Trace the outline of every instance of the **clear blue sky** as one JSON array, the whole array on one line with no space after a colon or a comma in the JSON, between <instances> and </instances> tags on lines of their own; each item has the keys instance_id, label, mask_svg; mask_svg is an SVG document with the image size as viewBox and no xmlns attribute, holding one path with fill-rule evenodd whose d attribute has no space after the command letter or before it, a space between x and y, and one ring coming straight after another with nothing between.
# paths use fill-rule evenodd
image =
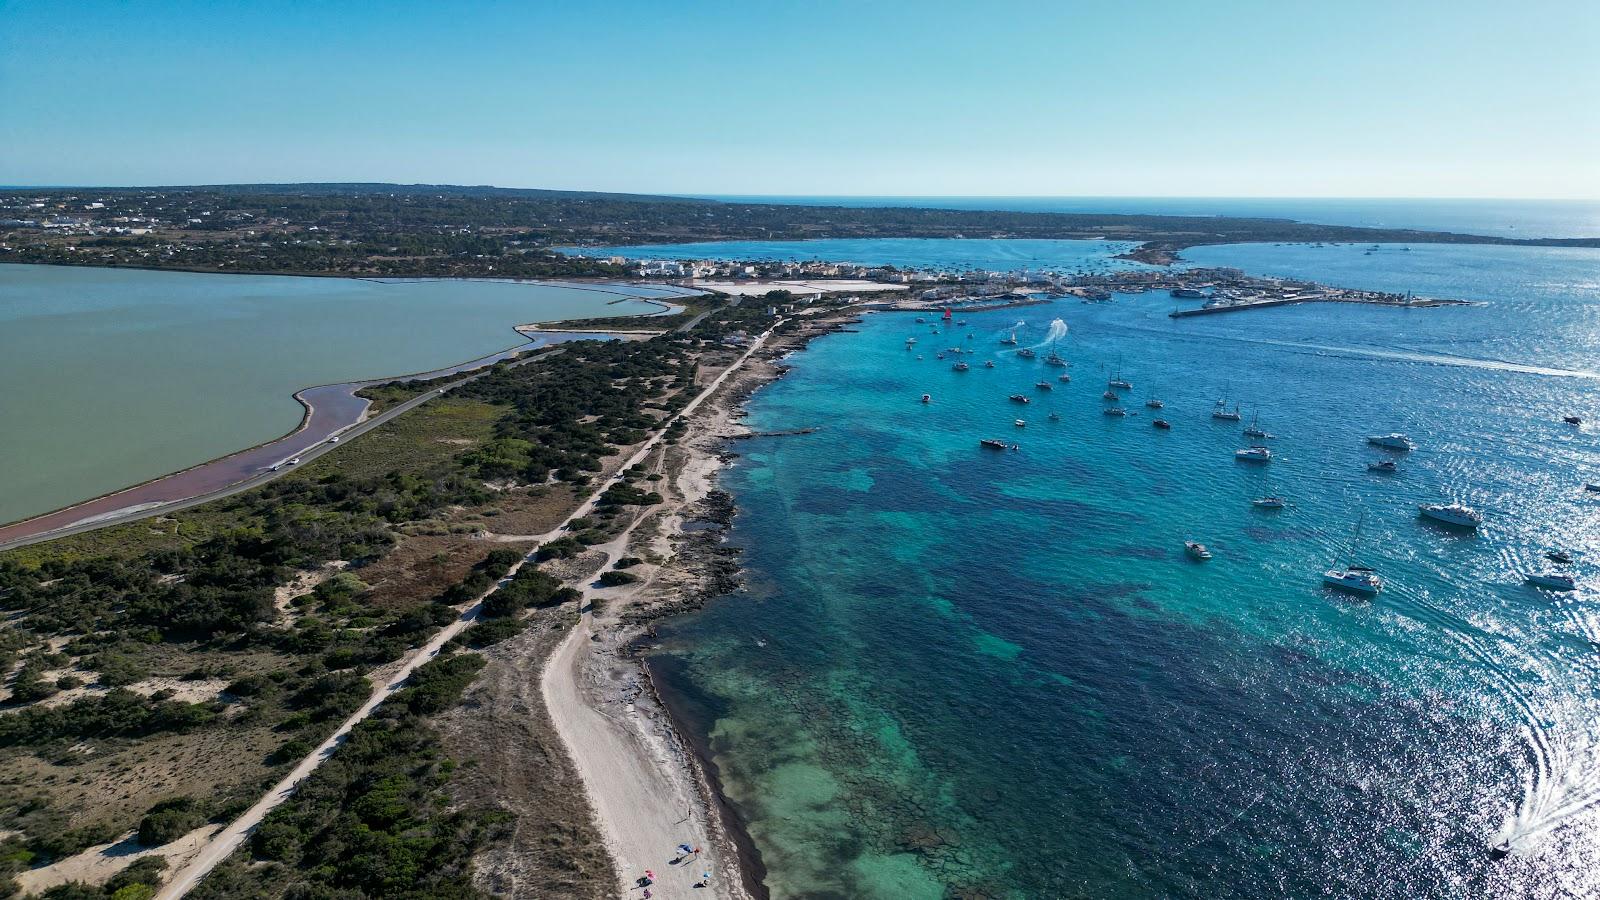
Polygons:
<instances>
[{"instance_id":1,"label":"clear blue sky","mask_svg":"<svg viewBox=\"0 0 1600 900\"><path fill-rule=\"evenodd\" d=\"M1319 0L946 2L618 2L410 3L0 0L0 184L146 184L284 181L395 181L715 194L1600 197L1600 3L1595 0Z\"/></svg>"}]
</instances>

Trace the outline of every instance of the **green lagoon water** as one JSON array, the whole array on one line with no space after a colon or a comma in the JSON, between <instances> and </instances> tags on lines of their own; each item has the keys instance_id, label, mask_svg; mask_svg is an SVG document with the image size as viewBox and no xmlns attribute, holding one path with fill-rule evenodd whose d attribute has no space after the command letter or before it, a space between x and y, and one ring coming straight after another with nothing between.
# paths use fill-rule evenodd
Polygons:
<instances>
[{"instance_id":1,"label":"green lagoon water","mask_svg":"<svg viewBox=\"0 0 1600 900\"><path fill-rule=\"evenodd\" d=\"M391 282L351 279L205 274L3 264L0 268L0 524L127 486L277 437L297 426L302 410L291 394L307 386L431 370L478 357L524 342L512 326L535 321L651 312L658 306L618 297L657 295L651 287L618 286L615 293L562 285L447 280Z\"/></svg>"},{"instance_id":2,"label":"green lagoon water","mask_svg":"<svg viewBox=\"0 0 1600 900\"><path fill-rule=\"evenodd\" d=\"M1593 897L1600 892L1600 498L1580 486L1600 479L1600 429L1562 424L1569 412L1600 421L1600 252L1468 247L1393 248L1233 246L1185 251L1191 261L1486 301L1486 305L1413 311L1328 304L1174 321L1164 293L965 315L968 325L939 335L907 314L878 314L791 357L794 371L752 398L750 424L761 431L819 427L813 434L745 441L724 480L741 508L728 539L743 550L748 586L667 627L651 664L709 753L762 861L773 897L875 898L1008 897ZM1360 514L1367 522L1357 554L1388 580L1372 602L1324 591L1318 577L1347 547ZM1236 463L1242 427L1209 417L1218 396L1237 400L1275 436L1270 465ZM1443 531L1418 521L1416 505L1458 499L1483 509L1488 521L1476 536ZM1581 589L1561 596L1522 584L1555 546L1575 553ZM997 343L1020 319L1024 346L1061 331L1072 382ZM1419 444L1391 478L1368 473L1368 433L1407 431ZM1132 380L1126 419L1102 415L1108 371ZM958 343L978 350L964 374L934 353ZM1204 565L1185 558L1182 540L1204 539L1217 555ZM1162 397L1171 432L1152 429L1146 397ZM1248 501L1271 492L1288 497L1289 509L1263 512ZM1485 848L1508 836L1516 852L1494 863ZM1021 444L1015 453L979 449L989 436Z\"/></svg>"}]
</instances>

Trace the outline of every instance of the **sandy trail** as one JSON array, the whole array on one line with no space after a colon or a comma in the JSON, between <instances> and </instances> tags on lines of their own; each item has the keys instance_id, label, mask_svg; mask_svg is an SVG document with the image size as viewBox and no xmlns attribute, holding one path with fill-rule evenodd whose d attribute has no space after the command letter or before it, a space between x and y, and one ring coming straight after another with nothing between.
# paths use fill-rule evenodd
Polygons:
<instances>
[{"instance_id":1,"label":"sandy trail","mask_svg":"<svg viewBox=\"0 0 1600 900\"><path fill-rule=\"evenodd\" d=\"M592 728L594 721L572 714L578 692L572 667L551 665L558 692L563 681L572 683L571 694L563 694L562 716L553 705L550 713L583 775L586 787L597 807L603 833L613 840L619 869L628 877L628 860L661 860L662 866L644 865L661 875L673 846L690 838L672 838L669 831L648 834L626 824L638 810L656 809L678 802L671 792L662 793L657 760L631 751L609 757L617 768L599 768L585 760L590 740L604 741L606 730ZM436 657L446 643L478 619L484 599L532 559L531 551L496 585L479 597L455 620L396 666L355 713L240 817L217 833L155 895L156 900L175 900L191 891L208 873L232 854L272 810L290 798L300 784L343 744L354 727L368 717L388 697L402 688L415 668ZM598 483L586 499L560 525L539 537L540 544L560 536L571 521L591 513L604 490L622 479L622 473L645 460L661 443L672 419L667 421L607 478ZM759 349L786 320L779 319L679 412L672 420L689 416ZM573 630L552 658L561 659L577 655L575 636L589 633L586 622ZM723 892L731 878L713 878L714 896L732 896ZM703 843L702 859L711 864L712 847ZM614 560L618 548L607 545L608 560ZM621 547L627 533L612 542Z\"/></svg>"}]
</instances>

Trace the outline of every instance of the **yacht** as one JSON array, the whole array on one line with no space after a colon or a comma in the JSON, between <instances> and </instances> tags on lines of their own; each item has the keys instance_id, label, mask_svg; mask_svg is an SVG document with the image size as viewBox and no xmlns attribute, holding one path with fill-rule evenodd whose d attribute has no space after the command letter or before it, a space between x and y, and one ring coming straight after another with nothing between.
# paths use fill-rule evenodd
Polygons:
<instances>
[{"instance_id":1,"label":"yacht","mask_svg":"<svg viewBox=\"0 0 1600 900\"><path fill-rule=\"evenodd\" d=\"M1326 571L1323 576L1323 584L1331 588L1365 596L1373 596L1380 592L1383 586L1382 580L1372 568L1352 562L1343 568L1334 567ZM1353 557L1365 517L1364 511L1358 521L1350 543L1349 553Z\"/></svg>"},{"instance_id":2,"label":"yacht","mask_svg":"<svg viewBox=\"0 0 1600 900\"><path fill-rule=\"evenodd\" d=\"M1257 446L1253 446L1248 448L1237 450L1235 455L1236 460L1250 462L1270 462L1272 458L1272 454L1269 448Z\"/></svg>"},{"instance_id":3,"label":"yacht","mask_svg":"<svg viewBox=\"0 0 1600 900\"><path fill-rule=\"evenodd\" d=\"M983 448L998 450L1005 450L1007 446L1004 441L993 439L981 439L980 444Z\"/></svg>"},{"instance_id":4,"label":"yacht","mask_svg":"<svg viewBox=\"0 0 1600 900\"><path fill-rule=\"evenodd\" d=\"M1253 416L1252 423L1243 430L1243 434L1246 436L1259 439L1269 439L1274 436L1259 427L1259 415L1258 413Z\"/></svg>"},{"instance_id":5,"label":"yacht","mask_svg":"<svg viewBox=\"0 0 1600 900\"><path fill-rule=\"evenodd\" d=\"M1171 426L1165 419L1155 419L1152 423L1153 427L1163 430L1170 430Z\"/></svg>"},{"instance_id":6,"label":"yacht","mask_svg":"<svg viewBox=\"0 0 1600 900\"><path fill-rule=\"evenodd\" d=\"M1212 413L1212 418L1225 421L1242 421L1242 415L1237 405L1231 410L1227 409L1225 400L1218 400L1216 403Z\"/></svg>"},{"instance_id":7,"label":"yacht","mask_svg":"<svg viewBox=\"0 0 1600 900\"><path fill-rule=\"evenodd\" d=\"M926 393L921 396L921 402L926 404L931 402L931 395Z\"/></svg>"},{"instance_id":8,"label":"yacht","mask_svg":"<svg viewBox=\"0 0 1600 900\"><path fill-rule=\"evenodd\" d=\"M1014 394L1009 397L1011 401L1025 404L1030 402L1027 396L1020 394Z\"/></svg>"},{"instance_id":9,"label":"yacht","mask_svg":"<svg viewBox=\"0 0 1600 900\"><path fill-rule=\"evenodd\" d=\"M1578 426L1582 424L1582 420L1581 417L1574 415L1563 416L1563 422L1571 425Z\"/></svg>"},{"instance_id":10,"label":"yacht","mask_svg":"<svg viewBox=\"0 0 1600 900\"><path fill-rule=\"evenodd\" d=\"M1017 427L1025 427L1026 423L1025 420L1019 418L1019 419L1014 420L1014 425Z\"/></svg>"},{"instance_id":11,"label":"yacht","mask_svg":"<svg viewBox=\"0 0 1600 900\"><path fill-rule=\"evenodd\" d=\"M1066 367L1068 364L1066 359L1062 357L1052 348L1049 354L1045 357L1044 362L1048 365L1059 367Z\"/></svg>"},{"instance_id":12,"label":"yacht","mask_svg":"<svg viewBox=\"0 0 1600 900\"><path fill-rule=\"evenodd\" d=\"M1568 552L1561 550L1552 550L1545 553L1545 558L1558 564L1569 565L1573 562L1573 558Z\"/></svg>"},{"instance_id":13,"label":"yacht","mask_svg":"<svg viewBox=\"0 0 1600 900\"><path fill-rule=\"evenodd\" d=\"M1397 451L1409 451L1414 449L1415 445L1406 435L1399 433L1368 436L1367 440L1369 444Z\"/></svg>"},{"instance_id":14,"label":"yacht","mask_svg":"<svg viewBox=\"0 0 1600 900\"><path fill-rule=\"evenodd\" d=\"M1103 410L1103 413L1108 416L1116 416L1121 417L1127 415L1126 411L1119 407L1108 407Z\"/></svg>"},{"instance_id":15,"label":"yacht","mask_svg":"<svg viewBox=\"0 0 1600 900\"><path fill-rule=\"evenodd\" d=\"M1284 500L1276 496L1261 497L1251 501L1253 506L1259 508L1276 510L1285 508L1286 504Z\"/></svg>"},{"instance_id":16,"label":"yacht","mask_svg":"<svg viewBox=\"0 0 1600 900\"><path fill-rule=\"evenodd\" d=\"M1107 387L1113 389L1128 390L1132 388L1131 383L1121 377L1120 374L1115 374L1107 381Z\"/></svg>"},{"instance_id":17,"label":"yacht","mask_svg":"<svg viewBox=\"0 0 1600 900\"><path fill-rule=\"evenodd\" d=\"M1600 483L1590 483L1586 482L1584 485L1584 490L1590 492L1600 492Z\"/></svg>"},{"instance_id":18,"label":"yacht","mask_svg":"<svg viewBox=\"0 0 1600 900\"><path fill-rule=\"evenodd\" d=\"M1035 358L1037 354L1034 350L1027 348L1022 348L1017 351L1017 355L1021 358L1027 359L1031 359Z\"/></svg>"},{"instance_id":19,"label":"yacht","mask_svg":"<svg viewBox=\"0 0 1600 900\"><path fill-rule=\"evenodd\" d=\"M1160 409L1164 408L1164 402L1157 398L1151 398L1146 400L1145 405L1147 408L1154 409Z\"/></svg>"},{"instance_id":20,"label":"yacht","mask_svg":"<svg viewBox=\"0 0 1600 900\"><path fill-rule=\"evenodd\" d=\"M1053 389L1053 385L1047 380L1039 380L1035 385L1037 389L1049 391Z\"/></svg>"},{"instance_id":21,"label":"yacht","mask_svg":"<svg viewBox=\"0 0 1600 900\"><path fill-rule=\"evenodd\" d=\"M1071 377L1068 373L1063 373L1057 376L1058 382L1064 383L1068 383L1071 381Z\"/></svg>"},{"instance_id":22,"label":"yacht","mask_svg":"<svg viewBox=\"0 0 1600 900\"><path fill-rule=\"evenodd\" d=\"M907 337L905 344L906 349L910 351L917 342L917 339L914 337Z\"/></svg>"},{"instance_id":23,"label":"yacht","mask_svg":"<svg viewBox=\"0 0 1600 900\"><path fill-rule=\"evenodd\" d=\"M915 322L919 324L926 322L926 318L921 316L915 317Z\"/></svg>"},{"instance_id":24,"label":"yacht","mask_svg":"<svg viewBox=\"0 0 1600 900\"><path fill-rule=\"evenodd\" d=\"M1102 395L1103 399L1111 401L1120 400L1119 396L1112 390L1108 389Z\"/></svg>"},{"instance_id":25,"label":"yacht","mask_svg":"<svg viewBox=\"0 0 1600 900\"><path fill-rule=\"evenodd\" d=\"M1576 582L1572 576L1562 573L1532 573L1526 576L1526 581L1535 586L1551 590L1564 591L1571 591L1576 589Z\"/></svg>"},{"instance_id":26,"label":"yacht","mask_svg":"<svg viewBox=\"0 0 1600 900\"><path fill-rule=\"evenodd\" d=\"M1212 558L1212 554L1204 544L1197 541L1192 541L1184 540L1185 551L1190 557L1196 560L1208 560Z\"/></svg>"},{"instance_id":27,"label":"yacht","mask_svg":"<svg viewBox=\"0 0 1600 900\"><path fill-rule=\"evenodd\" d=\"M964 361L957 361L952 367L953 371L962 372L968 371L970 368L969 364Z\"/></svg>"},{"instance_id":28,"label":"yacht","mask_svg":"<svg viewBox=\"0 0 1600 900\"><path fill-rule=\"evenodd\" d=\"M1397 463L1392 460L1381 460L1383 461L1369 462L1367 465L1367 471L1383 474L1393 474L1397 473L1398 469Z\"/></svg>"},{"instance_id":29,"label":"yacht","mask_svg":"<svg viewBox=\"0 0 1600 900\"><path fill-rule=\"evenodd\" d=\"M1423 505L1419 507L1420 515L1431 520L1450 526L1468 529L1475 529L1481 525L1483 520L1482 515L1475 510L1460 504L1439 505Z\"/></svg>"},{"instance_id":30,"label":"yacht","mask_svg":"<svg viewBox=\"0 0 1600 900\"><path fill-rule=\"evenodd\" d=\"M1007 338L1001 339L1000 343L1004 345L1010 345L1014 346L1018 343L1015 330L1013 330Z\"/></svg>"}]
</instances>

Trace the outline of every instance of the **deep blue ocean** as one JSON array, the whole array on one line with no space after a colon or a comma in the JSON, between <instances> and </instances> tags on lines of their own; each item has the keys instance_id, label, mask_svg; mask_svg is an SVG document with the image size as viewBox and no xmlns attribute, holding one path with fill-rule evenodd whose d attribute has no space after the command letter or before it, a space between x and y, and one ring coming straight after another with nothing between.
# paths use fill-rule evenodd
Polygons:
<instances>
[{"instance_id":1,"label":"deep blue ocean","mask_svg":"<svg viewBox=\"0 0 1600 900\"><path fill-rule=\"evenodd\" d=\"M741 507L729 540L743 549L747 587L665 627L653 667L710 749L729 799L745 820L775 897L1592 897L1600 891L1600 498L1580 486L1600 476L1600 251L1455 246L1366 248L1239 245L1185 251L1191 262L1483 301L1468 307L1404 310L1327 303L1174 321L1165 293L969 314L960 328L884 312L791 356L792 372L753 396L748 423L760 431L818 427L812 434L746 440L723 480ZM1324 591L1319 573L1351 555L1379 569L1389 586L1371 602ZM1275 434L1270 465L1236 463L1241 428L1208 415L1224 397ZM1417 519L1417 504L1456 500L1479 507L1487 520L1477 535L1441 531ZM1368 433L1406 431L1419 444L1392 477L1369 474ZM1522 583L1558 547L1576 555L1579 591L1553 595ZM1072 381L998 343L1011 330L1042 350L1053 333ZM1109 372L1130 379L1125 419L1102 415ZM972 370L956 373L938 351L972 347ZM1197 564L1182 553L1184 539L1205 540L1216 558ZM1290 501L1283 511L1254 509L1249 500L1273 492ZM1014 453L980 449L989 436L1020 444ZM1508 837L1513 855L1491 862L1486 848ZM1062 247L1064 266L1087 249Z\"/></svg>"}]
</instances>

